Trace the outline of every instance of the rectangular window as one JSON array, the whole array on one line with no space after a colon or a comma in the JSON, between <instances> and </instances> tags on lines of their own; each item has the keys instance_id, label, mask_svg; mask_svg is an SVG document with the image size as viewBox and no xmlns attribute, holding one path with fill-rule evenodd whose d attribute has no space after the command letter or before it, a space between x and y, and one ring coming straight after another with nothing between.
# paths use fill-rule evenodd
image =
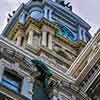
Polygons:
<instances>
[{"instance_id":1,"label":"rectangular window","mask_svg":"<svg viewBox=\"0 0 100 100\"><path fill-rule=\"evenodd\" d=\"M2 82L1 82L3 86L4 86L10 89L11 90L12 90L18 93L20 92L21 88L22 79L18 77L18 76L13 73L6 71L4 71L4 74L2 78Z\"/></svg>"}]
</instances>

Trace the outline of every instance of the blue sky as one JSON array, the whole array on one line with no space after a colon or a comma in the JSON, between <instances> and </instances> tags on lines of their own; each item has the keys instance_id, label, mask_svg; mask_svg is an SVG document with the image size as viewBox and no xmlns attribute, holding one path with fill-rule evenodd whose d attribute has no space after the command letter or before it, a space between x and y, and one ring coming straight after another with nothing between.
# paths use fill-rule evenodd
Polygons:
<instances>
[{"instance_id":1,"label":"blue sky","mask_svg":"<svg viewBox=\"0 0 100 100\"><path fill-rule=\"evenodd\" d=\"M100 25L100 14L99 12L100 8L99 3L100 5L100 0L67 0L65 1L70 1L73 7L73 11L78 15L83 18L83 19L91 25L91 29L90 32L93 36L95 32L96 32ZM0 34L1 32L5 26L7 21L6 22L7 16L7 15L9 12L13 12L12 11L17 9L19 5L23 2L27 2L29 0L17 0L19 1L15 0L1 0L0 3Z\"/></svg>"}]
</instances>

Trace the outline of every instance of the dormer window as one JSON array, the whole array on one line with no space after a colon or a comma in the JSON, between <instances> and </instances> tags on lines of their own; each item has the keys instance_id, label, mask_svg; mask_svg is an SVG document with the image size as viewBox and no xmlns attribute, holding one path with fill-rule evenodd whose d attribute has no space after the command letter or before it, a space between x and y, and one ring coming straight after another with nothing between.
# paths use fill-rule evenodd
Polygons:
<instances>
[{"instance_id":1,"label":"dormer window","mask_svg":"<svg viewBox=\"0 0 100 100\"><path fill-rule=\"evenodd\" d=\"M38 20L42 19L43 17L43 13L42 12L38 10L35 10L31 12L30 16L35 19Z\"/></svg>"}]
</instances>

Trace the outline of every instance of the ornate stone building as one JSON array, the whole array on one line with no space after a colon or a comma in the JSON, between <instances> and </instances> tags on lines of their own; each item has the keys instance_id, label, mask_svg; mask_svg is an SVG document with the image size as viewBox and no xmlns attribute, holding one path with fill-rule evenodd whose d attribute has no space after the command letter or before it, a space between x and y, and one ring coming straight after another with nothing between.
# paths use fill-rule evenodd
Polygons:
<instances>
[{"instance_id":1,"label":"ornate stone building","mask_svg":"<svg viewBox=\"0 0 100 100\"><path fill-rule=\"evenodd\" d=\"M90 26L83 20L72 11L72 7L69 2L65 5L64 0L29 0L26 4L22 4L17 10L12 12L12 17L9 13L9 18L7 19L8 23L5 28L0 37L0 100L100 100L100 67L99 63L100 55L100 31L98 31L92 39L89 32Z\"/></svg>"}]
</instances>

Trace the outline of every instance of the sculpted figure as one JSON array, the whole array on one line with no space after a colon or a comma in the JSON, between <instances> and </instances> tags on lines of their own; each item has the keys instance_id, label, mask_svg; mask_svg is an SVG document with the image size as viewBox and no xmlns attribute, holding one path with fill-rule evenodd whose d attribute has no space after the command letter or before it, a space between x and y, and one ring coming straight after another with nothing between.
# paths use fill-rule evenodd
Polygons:
<instances>
[{"instance_id":1,"label":"sculpted figure","mask_svg":"<svg viewBox=\"0 0 100 100\"><path fill-rule=\"evenodd\" d=\"M52 74L48 68L48 66L41 61L37 60L32 60L32 62L37 68L40 73L40 75L36 77L35 76L35 81L33 85L33 93L32 100L41 100L39 99L44 100L50 100L48 94L47 89L48 91L48 82L50 78L52 75Z\"/></svg>"}]
</instances>

